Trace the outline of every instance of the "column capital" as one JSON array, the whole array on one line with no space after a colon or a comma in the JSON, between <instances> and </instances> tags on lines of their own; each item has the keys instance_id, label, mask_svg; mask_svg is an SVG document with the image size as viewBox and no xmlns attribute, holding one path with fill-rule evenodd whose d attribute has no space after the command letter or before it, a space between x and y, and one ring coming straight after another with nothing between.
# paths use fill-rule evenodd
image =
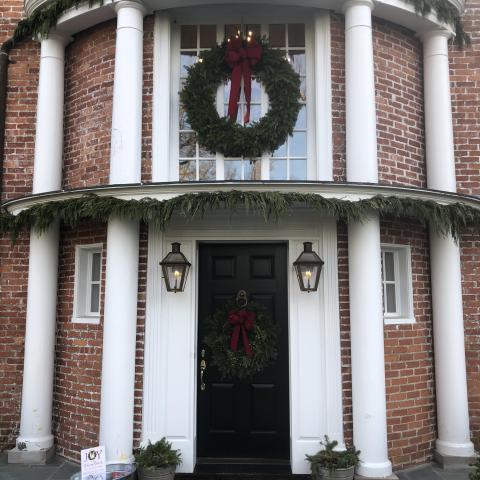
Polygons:
<instances>
[{"instance_id":1,"label":"column capital","mask_svg":"<svg viewBox=\"0 0 480 480\"><path fill-rule=\"evenodd\" d=\"M375 2L372 0L347 0L342 6L342 12L344 13L351 8L357 6L365 6L369 7L371 11L375 8Z\"/></svg>"},{"instance_id":2,"label":"column capital","mask_svg":"<svg viewBox=\"0 0 480 480\"><path fill-rule=\"evenodd\" d=\"M447 41L453 36L453 32L450 30L446 28L436 28L424 31L419 34L419 38L424 42L430 40L434 38L438 38L441 39L446 37Z\"/></svg>"},{"instance_id":3,"label":"column capital","mask_svg":"<svg viewBox=\"0 0 480 480\"><path fill-rule=\"evenodd\" d=\"M147 11L143 1L141 0L122 0L115 2L114 7L114 8L117 13L123 8L135 8L141 11L143 15L145 15Z\"/></svg>"}]
</instances>

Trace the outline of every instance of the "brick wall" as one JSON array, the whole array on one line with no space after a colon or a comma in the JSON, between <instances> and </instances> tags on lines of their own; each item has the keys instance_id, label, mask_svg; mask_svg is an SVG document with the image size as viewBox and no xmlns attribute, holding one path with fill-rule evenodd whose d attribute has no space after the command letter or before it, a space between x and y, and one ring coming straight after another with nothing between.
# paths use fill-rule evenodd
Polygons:
<instances>
[{"instance_id":1,"label":"brick wall","mask_svg":"<svg viewBox=\"0 0 480 480\"><path fill-rule=\"evenodd\" d=\"M458 192L475 195L480 195L480 110L479 106L480 96L480 0L466 0L466 10L464 18L465 28L472 38L472 46L463 49L453 46L450 50L450 65L452 104L456 165L457 187Z\"/></svg>"},{"instance_id":2,"label":"brick wall","mask_svg":"<svg viewBox=\"0 0 480 480\"><path fill-rule=\"evenodd\" d=\"M0 331L0 452L14 446L19 427L23 370L25 322L27 291L29 240L28 235L22 234L13 247L10 240L6 238L0 239L0 322L1 326Z\"/></svg>"},{"instance_id":3,"label":"brick wall","mask_svg":"<svg viewBox=\"0 0 480 480\"><path fill-rule=\"evenodd\" d=\"M398 325L385 325L385 366L387 401L387 419L389 455L396 469L432 461L436 431L436 421L432 332L429 251L428 233L424 228L413 222L395 220L391 221L383 220L381 224L381 242L389 244L410 245L413 295L414 324Z\"/></svg>"},{"instance_id":4,"label":"brick wall","mask_svg":"<svg viewBox=\"0 0 480 480\"><path fill-rule=\"evenodd\" d=\"M342 182L346 181L346 140L345 117L345 27L343 15L331 14L331 67L332 99L332 124L333 136L332 140L333 156L333 181Z\"/></svg>"},{"instance_id":5,"label":"brick wall","mask_svg":"<svg viewBox=\"0 0 480 480\"><path fill-rule=\"evenodd\" d=\"M464 234L460 243L461 249L462 278L463 290L463 303L466 339L465 341L468 389L470 421L470 426L473 439L477 449L480 449L480 285L479 281L480 275L480 239L478 233L472 230Z\"/></svg>"},{"instance_id":6,"label":"brick wall","mask_svg":"<svg viewBox=\"0 0 480 480\"><path fill-rule=\"evenodd\" d=\"M115 52L116 20L111 20L76 35L73 42L66 47L65 92L64 148L63 184L65 188L80 188L104 184L108 184L110 148L110 139Z\"/></svg>"},{"instance_id":7,"label":"brick wall","mask_svg":"<svg viewBox=\"0 0 480 480\"><path fill-rule=\"evenodd\" d=\"M151 182L152 148L152 125L153 115L152 111L153 103L153 46L154 14L145 18L144 23L144 38L143 65L144 69L143 86L143 106L142 156L142 182Z\"/></svg>"},{"instance_id":8,"label":"brick wall","mask_svg":"<svg viewBox=\"0 0 480 480\"><path fill-rule=\"evenodd\" d=\"M385 362L387 405L387 425L389 456L396 470L432 460L436 435L436 420L433 366L432 326L430 288L430 277L428 243L428 233L417 223L381 220L381 243L410 245L411 250L414 312L416 323L409 325L385 325ZM352 442L352 412L350 335L348 265L348 241L347 228L341 224L338 229L338 267L341 337L344 422L345 438L347 442Z\"/></svg>"},{"instance_id":9,"label":"brick wall","mask_svg":"<svg viewBox=\"0 0 480 480\"><path fill-rule=\"evenodd\" d=\"M466 0L466 9L464 17L464 25L472 40L472 45L462 49L452 45L450 52L450 68L456 166L457 192L480 196L480 43L480 0ZM461 253L463 284L463 302L466 338L467 373L471 430L477 449L480 449L480 286L478 279L480 272L480 244L478 230L468 232L463 236L461 244Z\"/></svg>"},{"instance_id":10,"label":"brick wall","mask_svg":"<svg viewBox=\"0 0 480 480\"><path fill-rule=\"evenodd\" d=\"M426 187L426 175L424 153L423 90L422 45L413 32L379 19L373 19L373 42L375 69L379 179L380 183L406 185L418 187Z\"/></svg>"}]
</instances>

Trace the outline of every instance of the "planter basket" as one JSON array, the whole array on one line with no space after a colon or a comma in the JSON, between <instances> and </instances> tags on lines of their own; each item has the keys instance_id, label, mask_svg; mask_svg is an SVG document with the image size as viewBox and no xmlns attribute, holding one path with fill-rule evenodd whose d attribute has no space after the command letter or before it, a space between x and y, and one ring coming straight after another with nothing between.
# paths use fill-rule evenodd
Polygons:
<instances>
[{"instance_id":1,"label":"planter basket","mask_svg":"<svg viewBox=\"0 0 480 480\"><path fill-rule=\"evenodd\" d=\"M325 468L317 467L312 470L312 476L314 480L353 480L354 476L355 467L354 466L344 469L330 470Z\"/></svg>"},{"instance_id":2,"label":"planter basket","mask_svg":"<svg viewBox=\"0 0 480 480\"><path fill-rule=\"evenodd\" d=\"M156 469L149 469L139 468L138 470L139 476L139 480L173 480L175 475L175 468L169 467L164 468Z\"/></svg>"}]
</instances>

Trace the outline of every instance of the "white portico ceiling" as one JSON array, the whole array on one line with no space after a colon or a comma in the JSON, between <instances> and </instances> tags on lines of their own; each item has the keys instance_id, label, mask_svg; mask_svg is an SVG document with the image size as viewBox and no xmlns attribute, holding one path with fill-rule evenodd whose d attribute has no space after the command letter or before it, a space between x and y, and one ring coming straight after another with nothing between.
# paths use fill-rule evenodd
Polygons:
<instances>
[{"instance_id":1,"label":"white portico ceiling","mask_svg":"<svg viewBox=\"0 0 480 480\"><path fill-rule=\"evenodd\" d=\"M376 0L373 15L378 17L406 27L418 33L422 33L435 27L442 26L434 15L423 17L416 14L413 6L404 0ZM65 33L72 35L92 26L115 17L115 12L112 6L115 0L106 0L102 5L96 4L89 8L88 1L81 7L67 11L60 19L58 23L58 29ZM258 7L259 3L251 0L143 0L150 13L160 10L176 10L188 7L225 6L230 7L234 5L238 8L245 6L246 12L251 13L252 4ZM266 5L287 6L329 10L341 12L346 0L264 0L260 3ZM50 0L26 0L25 7L27 15L46 4ZM462 12L465 5L465 0L450 0L450 2Z\"/></svg>"}]
</instances>

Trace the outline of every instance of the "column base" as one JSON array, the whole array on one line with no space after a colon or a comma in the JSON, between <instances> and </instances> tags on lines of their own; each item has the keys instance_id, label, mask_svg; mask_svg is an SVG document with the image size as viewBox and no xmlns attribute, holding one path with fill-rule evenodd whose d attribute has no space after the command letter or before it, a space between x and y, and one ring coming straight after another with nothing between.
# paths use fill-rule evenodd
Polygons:
<instances>
[{"instance_id":1,"label":"column base","mask_svg":"<svg viewBox=\"0 0 480 480\"><path fill-rule=\"evenodd\" d=\"M476 461L479 456L474 453L469 456L461 456L447 455L443 454L438 451L434 451L434 461L443 469L462 469L467 468L473 465Z\"/></svg>"},{"instance_id":2,"label":"column base","mask_svg":"<svg viewBox=\"0 0 480 480\"><path fill-rule=\"evenodd\" d=\"M30 451L26 450L21 450L16 447L8 451L7 457L9 464L25 464L32 465L45 464L52 459L55 453L55 448L56 447L52 446L46 449Z\"/></svg>"},{"instance_id":3,"label":"column base","mask_svg":"<svg viewBox=\"0 0 480 480\"><path fill-rule=\"evenodd\" d=\"M437 453L443 456L462 457L471 457L475 455L474 446L472 442L470 441L463 443L454 443L441 440L437 438L436 443L436 453Z\"/></svg>"},{"instance_id":4,"label":"column base","mask_svg":"<svg viewBox=\"0 0 480 480\"><path fill-rule=\"evenodd\" d=\"M356 472L356 478L361 479L395 479L399 478L392 473L392 465L390 461L382 463L367 463L361 462L357 467Z\"/></svg>"}]
</instances>

